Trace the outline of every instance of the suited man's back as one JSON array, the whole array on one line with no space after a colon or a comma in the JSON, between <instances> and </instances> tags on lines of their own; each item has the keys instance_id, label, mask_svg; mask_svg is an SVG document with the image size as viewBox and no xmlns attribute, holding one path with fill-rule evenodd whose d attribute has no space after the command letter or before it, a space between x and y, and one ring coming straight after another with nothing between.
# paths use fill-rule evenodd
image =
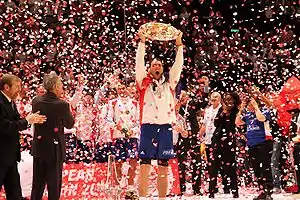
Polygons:
<instances>
[{"instance_id":1,"label":"suited man's back","mask_svg":"<svg viewBox=\"0 0 300 200\"><path fill-rule=\"evenodd\" d=\"M73 127L74 123L74 119L70 111L68 103L58 98L54 93L49 92L43 96L35 98L32 103L33 108L33 112L39 112L47 117L47 121L43 124L39 124L34 126L34 134L32 150L32 155L36 157L40 157L46 161L52 161L53 159L57 159L56 156L57 144L59 147L59 159L65 159L65 153L66 149L64 137L64 127L69 129Z\"/></svg>"}]
</instances>

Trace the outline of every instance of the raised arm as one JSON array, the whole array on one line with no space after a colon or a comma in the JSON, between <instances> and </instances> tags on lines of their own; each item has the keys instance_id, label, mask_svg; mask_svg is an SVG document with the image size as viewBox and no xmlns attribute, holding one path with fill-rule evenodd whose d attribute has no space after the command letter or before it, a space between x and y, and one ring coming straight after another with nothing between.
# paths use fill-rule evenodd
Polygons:
<instances>
[{"instance_id":1,"label":"raised arm","mask_svg":"<svg viewBox=\"0 0 300 200\"><path fill-rule=\"evenodd\" d=\"M135 68L136 76L136 80L139 87L142 85L142 82L144 78L145 78L147 74L146 70L144 57L145 55L145 44L146 38L139 33L139 36L141 40L138 45L138 47L136 57L136 64Z\"/></svg>"},{"instance_id":2,"label":"raised arm","mask_svg":"<svg viewBox=\"0 0 300 200\"><path fill-rule=\"evenodd\" d=\"M83 89L84 85L79 85L76 89L76 90L74 94L71 98L69 102L72 107L72 108L76 108L78 104L78 103L81 99L83 95Z\"/></svg>"},{"instance_id":3,"label":"raised arm","mask_svg":"<svg viewBox=\"0 0 300 200\"><path fill-rule=\"evenodd\" d=\"M177 52L175 60L175 62L170 70L170 84L172 89L175 89L180 79L180 77L182 70L184 61L183 52L182 36L182 32L181 31L177 39L176 40L176 45L178 49Z\"/></svg>"},{"instance_id":4,"label":"raised arm","mask_svg":"<svg viewBox=\"0 0 300 200\"><path fill-rule=\"evenodd\" d=\"M273 107L273 103L263 94L260 92L258 88L254 87L253 88L252 90L254 91L250 91L255 95L257 95L260 100L264 102L263 103L270 109Z\"/></svg>"},{"instance_id":5,"label":"raised arm","mask_svg":"<svg viewBox=\"0 0 300 200\"><path fill-rule=\"evenodd\" d=\"M115 120L114 111L113 106L114 108L113 103L113 101L116 101L114 100L112 100L108 102L106 117L107 122L109 125L109 126L113 127L115 124Z\"/></svg>"},{"instance_id":6,"label":"raised arm","mask_svg":"<svg viewBox=\"0 0 300 200\"><path fill-rule=\"evenodd\" d=\"M139 136L140 134L140 114L139 109L140 111L139 106L137 102L134 117L136 119L133 119L134 123L133 128L132 126L133 135L135 136Z\"/></svg>"},{"instance_id":7,"label":"raised arm","mask_svg":"<svg viewBox=\"0 0 300 200\"><path fill-rule=\"evenodd\" d=\"M241 126L245 124L245 122L242 115L243 111L246 106L246 102L244 100L241 105L238 113L237 114L235 121L236 126Z\"/></svg>"},{"instance_id":8,"label":"raised arm","mask_svg":"<svg viewBox=\"0 0 300 200\"><path fill-rule=\"evenodd\" d=\"M256 117L259 121L264 122L270 118L269 116L269 112L262 112L259 107L257 103L254 98L252 98L251 103L254 108Z\"/></svg>"}]
</instances>

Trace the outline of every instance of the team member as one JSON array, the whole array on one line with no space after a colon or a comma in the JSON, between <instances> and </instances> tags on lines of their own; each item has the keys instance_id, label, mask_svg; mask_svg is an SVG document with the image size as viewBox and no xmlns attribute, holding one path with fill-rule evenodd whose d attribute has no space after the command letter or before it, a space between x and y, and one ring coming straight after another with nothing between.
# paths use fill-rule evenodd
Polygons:
<instances>
[{"instance_id":1,"label":"team member","mask_svg":"<svg viewBox=\"0 0 300 200\"><path fill-rule=\"evenodd\" d=\"M178 48L175 62L169 73L169 79L167 80L163 74L163 66L161 61L155 58L151 63L148 73L145 68L145 63L144 59L145 53L145 44L146 38L141 34L139 35L141 40L138 47L136 58L136 80L138 89L140 96L140 111L141 131L139 151L139 157L141 160L139 186L139 193L140 199L145 199L147 194L148 186L148 177L152 159L158 159L158 178L157 183L159 198L165 199L167 193L168 181L167 177L168 167L168 160L174 157L172 135L172 124L176 122L175 107L175 89L180 77L183 65L183 56L182 33L180 33L176 40L176 45Z\"/></svg>"},{"instance_id":2,"label":"team member","mask_svg":"<svg viewBox=\"0 0 300 200\"><path fill-rule=\"evenodd\" d=\"M128 176L128 189L127 196L133 196L134 190L134 179L136 174L138 153L137 151L139 134L140 130L139 115L138 102L128 97L128 92L126 87L124 84L120 84L117 90L118 98L114 99L109 102L108 109L107 118L108 122L112 129L112 143L111 147L112 153L115 157L116 163L117 181L121 180L122 176L122 168L124 161L128 161L129 165Z\"/></svg>"}]
</instances>

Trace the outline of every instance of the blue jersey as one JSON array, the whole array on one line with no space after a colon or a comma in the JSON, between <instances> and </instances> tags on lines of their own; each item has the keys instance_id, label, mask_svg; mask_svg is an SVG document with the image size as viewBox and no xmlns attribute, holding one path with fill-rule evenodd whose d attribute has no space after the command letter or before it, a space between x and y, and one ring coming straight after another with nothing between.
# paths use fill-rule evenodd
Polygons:
<instances>
[{"instance_id":1,"label":"blue jersey","mask_svg":"<svg viewBox=\"0 0 300 200\"><path fill-rule=\"evenodd\" d=\"M271 119L270 111L266 109L262 109L262 112L266 119L265 123L260 121L256 118L256 114L253 112L247 112L242 118L242 119L246 124L247 128L247 132L246 136L247 140L247 145L250 147L252 147L256 145L264 142L267 140L272 140L271 130L270 129L269 122Z\"/></svg>"}]
</instances>

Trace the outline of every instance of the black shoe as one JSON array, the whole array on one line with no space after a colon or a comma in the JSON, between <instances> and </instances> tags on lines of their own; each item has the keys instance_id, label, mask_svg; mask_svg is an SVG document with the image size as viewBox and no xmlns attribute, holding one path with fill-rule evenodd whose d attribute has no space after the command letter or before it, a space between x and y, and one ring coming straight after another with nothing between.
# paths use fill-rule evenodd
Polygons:
<instances>
[{"instance_id":1,"label":"black shoe","mask_svg":"<svg viewBox=\"0 0 300 200\"><path fill-rule=\"evenodd\" d=\"M209 196L209 198L215 198L214 194L212 193L210 193Z\"/></svg>"},{"instance_id":2,"label":"black shoe","mask_svg":"<svg viewBox=\"0 0 300 200\"><path fill-rule=\"evenodd\" d=\"M184 195L184 193L180 193L174 196L179 196L180 197ZM168 197L169 197L169 196L168 195Z\"/></svg>"},{"instance_id":3,"label":"black shoe","mask_svg":"<svg viewBox=\"0 0 300 200\"><path fill-rule=\"evenodd\" d=\"M291 192L294 194L300 194L300 190L295 191L297 192Z\"/></svg>"},{"instance_id":4,"label":"black shoe","mask_svg":"<svg viewBox=\"0 0 300 200\"><path fill-rule=\"evenodd\" d=\"M166 197L170 197L181 196L184 194L182 193L181 193L177 195L173 193L171 193L166 195L168 196Z\"/></svg>"},{"instance_id":5,"label":"black shoe","mask_svg":"<svg viewBox=\"0 0 300 200\"><path fill-rule=\"evenodd\" d=\"M203 194L199 191L195 191L194 190L193 195L199 196L203 196Z\"/></svg>"},{"instance_id":6,"label":"black shoe","mask_svg":"<svg viewBox=\"0 0 300 200\"><path fill-rule=\"evenodd\" d=\"M230 189L224 189L224 194L230 194Z\"/></svg>"},{"instance_id":7,"label":"black shoe","mask_svg":"<svg viewBox=\"0 0 300 200\"><path fill-rule=\"evenodd\" d=\"M186 189L181 189L180 192L181 193L177 195L183 196L186 192Z\"/></svg>"},{"instance_id":8,"label":"black shoe","mask_svg":"<svg viewBox=\"0 0 300 200\"><path fill-rule=\"evenodd\" d=\"M265 193L261 193L260 195L252 199L255 200L265 200L268 195Z\"/></svg>"},{"instance_id":9,"label":"black shoe","mask_svg":"<svg viewBox=\"0 0 300 200\"><path fill-rule=\"evenodd\" d=\"M237 193L233 193L233 198L239 198L239 194Z\"/></svg>"},{"instance_id":10,"label":"black shoe","mask_svg":"<svg viewBox=\"0 0 300 200\"><path fill-rule=\"evenodd\" d=\"M274 199L270 196L272 195L267 195L265 199L266 200L272 200Z\"/></svg>"}]
</instances>

